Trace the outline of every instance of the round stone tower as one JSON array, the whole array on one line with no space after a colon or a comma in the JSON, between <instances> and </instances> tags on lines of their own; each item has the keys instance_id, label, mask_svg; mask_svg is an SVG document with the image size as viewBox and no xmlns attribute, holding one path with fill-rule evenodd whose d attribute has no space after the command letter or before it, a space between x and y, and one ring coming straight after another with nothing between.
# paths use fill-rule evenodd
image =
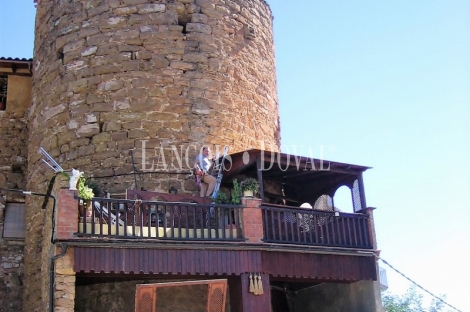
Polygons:
<instances>
[{"instance_id":1,"label":"round stone tower","mask_svg":"<svg viewBox=\"0 0 470 312\"><path fill-rule=\"evenodd\" d=\"M186 159L193 159L202 143L215 150L229 144L231 152L237 152L251 147L277 151L280 146L280 131L275 72L272 14L265 0L50 0L37 2L33 72L32 104L28 119L29 132L27 190L47 194L52 188L53 171L42 163L39 148L43 147L64 169L78 168L89 177L113 176L100 182L106 182L106 190L113 191L136 187L133 176L124 176L137 170L158 172L144 188L155 191L167 191L170 183L180 191L197 193L193 179L188 179ZM53 213L51 200L44 211L44 198L37 196L28 199L26 220L28 227L25 250L25 280L24 303L32 311L43 311L48 304L48 275L52 255L58 253L51 244ZM176 167L169 164L176 159Z\"/></svg>"},{"instance_id":2,"label":"round stone tower","mask_svg":"<svg viewBox=\"0 0 470 312\"><path fill-rule=\"evenodd\" d=\"M194 146L206 144L217 150L228 144L231 153L251 148L278 150L280 145L280 129L276 86L272 15L268 4L263 0L53 0L39 2L37 9L34 57L33 104L30 114L29 181L37 187L47 180L41 167L39 147L43 147L65 168L78 168L88 176L113 175L132 172L134 163L138 170L178 168L170 164L163 168L177 148L180 157L193 157L196 153ZM152 185L153 190L165 189L166 185ZM135 160L131 162L130 149Z\"/></svg>"}]
</instances>

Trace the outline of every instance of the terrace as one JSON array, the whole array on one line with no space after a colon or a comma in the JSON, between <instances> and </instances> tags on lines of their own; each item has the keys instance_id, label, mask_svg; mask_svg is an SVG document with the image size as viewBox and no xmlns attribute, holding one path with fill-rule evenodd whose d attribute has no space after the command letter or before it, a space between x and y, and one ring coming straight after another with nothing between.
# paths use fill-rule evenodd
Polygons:
<instances>
[{"instance_id":1,"label":"terrace","mask_svg":"<svg viewBox=\"0 0 470 312\"><path fill-rule=\"evenodd\" d=\"M90 217L82 218L78 225L77 237L110 237L130 239L159 240L210 241L245 241L244 228L242 217L245 206L241 205L206 204L192 203L94 198L93 203L94 208ZM258 207L262 212L262 219L261 224L263 231L262 241L266 243L293 244L348 248L372 249L372 240L369 235L369 215L360 213L353 213L332 212L294 207L269 204L263 204Z\"/></svg>"},{"instance_id":2,"label":"terrace","mask_svg":"<svg viewBox=\"0 0 470 312\"><path fill-rule=\"evenodd\" d=\"M77 296L90 296L86 289L95 287L96 282L118 283L126 281L133 283L148 281L155 283L173 281L182 283L207 279L227 279L231 311L287 311L288 305L287 294L305 289L308 300L310 289L335 289L335 295L354 299L358 292L372 293L377 277L376 248L372 209L366 207L361 174L368 168L277 153L266 153L256 150L242 152L228 156L220 192L229 192L235 179L256 178L260 184L259 198L243 197L240 204L221 204L189 194L178 194L127 189L107 198L96 197L91 200L91 208L81 205L76 191L61 188L59 192L53 241L58 247L55 258L67 254L68 272L73 272L78 284L86 286L85 290L76 288ZM340 211L335 204L335 194L342 185L350 189L352 212ZM251 292L250 276L257 276L265 292L261 295ZM364 306L375 306L373 295ZM116 180L106 176L106 182L116 184ZM140 179L139 186L146 188L145 179ZM136 303L144 299L135 297ZM133 287L129 292L134 296Z\"/></svg>"},{"instance_id":3,"label":"terrace","mask_svg":"<svg viewBox=\"0 0 470 312\"><path fill-rule=\"evenodd\" d=\"M299 245L317 247L329 247L345 249L374 249L374 241L372 217L372 209L366 208L362 182L362 173L368 167L329 162L298 156L253 150L230 155L221 189L230 188L232 180L254 177L260 182L260 199L244 198L242 205L215 204L205 199L188 195L178 195L146 191L126 190L126 198L93 198L91 205L90 214L85 217L84 207L80 205L78 198L74 197L72 205L76 211L80 211L80 217L73 237L100 240L118 239L141 240L145 242L214 242L239 243L250 242L252 228L259 229L254 241L263 244L281 246ZM355 212L341 212L334 206L334 195L337 189L345 185L351 189L351 199ZM300 208L298 203L311 203L311 208ZM258 217L253 217L250 213L255 208Z\"/></svg>"}]
</instances>

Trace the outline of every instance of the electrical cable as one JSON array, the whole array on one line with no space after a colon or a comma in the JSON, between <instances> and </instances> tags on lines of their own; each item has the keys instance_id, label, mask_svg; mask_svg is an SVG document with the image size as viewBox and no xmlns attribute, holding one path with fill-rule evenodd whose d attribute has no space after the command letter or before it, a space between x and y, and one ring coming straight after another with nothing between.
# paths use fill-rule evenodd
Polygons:
<instances>
[{"instance_id":1,"label":"electrical cable","mask_svg":"<svg viewBox=\"0 0 470 312\"><path fill-rule=\"evenodd\" d=\"M442 299L433 294L429 291L424 288L399 271L390 264L385 260L384 259L379 257L379 259L387 265L392 269L401 275L415 285L433 297L438 300L455 310L459 312L463 312L448 303Z\"/></svg>"}]
</instances>

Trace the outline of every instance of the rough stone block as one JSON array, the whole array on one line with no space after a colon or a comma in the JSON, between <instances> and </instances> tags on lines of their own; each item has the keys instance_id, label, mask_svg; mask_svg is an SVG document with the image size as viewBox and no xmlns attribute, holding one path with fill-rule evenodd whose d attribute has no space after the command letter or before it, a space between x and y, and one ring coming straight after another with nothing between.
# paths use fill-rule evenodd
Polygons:
<instances>
[{"instance_id":1,"label":"rough stone block","mask_svg":"<svg viewBox=\"0 0 470 312\"><path fill-rule=\"evenodd\" d=\"M149 4L143 4L138 6L138 13L141 14L153 13L160 12L164 12L166 8L166 5L162 3L151 3Z\"/></svg>"},{"instance_id":2,"label":"rough stone block","mask_svg":"<svg viewBox=\"0 0 470 312\"><path fill-rule=\"evenodd\" d=\"M188 23L186 26L186 30L188 33L193 32L198 32L207 34L211 34L212 32L212 28L211 26L200 23Z\"/></svg>"},{"instance_id":3,"label":"rough stone block","mask_svg":"<svg viewBox=\"0 0 470 312\"><path fill-rule=\"evenodd\" d=\"M132 14L137 13L138 9L137 6L129 6L125 7L120 7L113 10L113 12L114 14L119 16L120 15L128 15Z\"/></svg>"},{"instance_id":4,"label":"rough stone block","mask_svg":"<svg viewBox=\"0 0 470 312\"><path fill-rule=\"evenodd\" d=\"M206 24L208 21L208 17L206 15L197 13L193 13L195 14L192 14L191 21L193 23L197 23Z\"/></svg>"},{"instance_id":5,"label":"rough stone block","mask_svg":"<svg viewBox=\"0 0 470 312\"><path fill-rule=\"evenodd\" d=\"M88 125L84 125L79 128L76 133L78 137L92 137L100 132L99 125L97 124L86 124Z\"/></svg>"}]
</instances>

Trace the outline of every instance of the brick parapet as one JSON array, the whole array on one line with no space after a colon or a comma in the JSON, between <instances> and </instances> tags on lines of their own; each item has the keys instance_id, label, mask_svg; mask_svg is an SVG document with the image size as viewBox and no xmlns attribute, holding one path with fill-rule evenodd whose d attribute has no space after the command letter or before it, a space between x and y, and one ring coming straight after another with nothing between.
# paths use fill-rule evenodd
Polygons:
<instances>
[{"instance_id":1,"label":"brick parapet","mask_svg":"<svg viewBox=\"0 0 470 312\"><path fill-rule=\"evenodd\" d=\"M74 198L77 195L77 191L74 191L66 189L60 189L59 194L57 209L57 220L56 235L56 239L61 240L73 238L75 237L74 233L78 231L78 200Z\"/></svg>"},{"instance_id":2,"label":"brick parapet","mask_svg":"<svg viewBox=\"0 0 470 312\"><path fill-rule=\"evenodd\" d=\"M263 232L262 211L259 207L261 203L261 199L255 198L248 198L244 197L242 200L242 204L245 206L242 210L241 223L243 234L245 238L250 243L260 243L263 238Z\"/></svg>"}]
</instances>

